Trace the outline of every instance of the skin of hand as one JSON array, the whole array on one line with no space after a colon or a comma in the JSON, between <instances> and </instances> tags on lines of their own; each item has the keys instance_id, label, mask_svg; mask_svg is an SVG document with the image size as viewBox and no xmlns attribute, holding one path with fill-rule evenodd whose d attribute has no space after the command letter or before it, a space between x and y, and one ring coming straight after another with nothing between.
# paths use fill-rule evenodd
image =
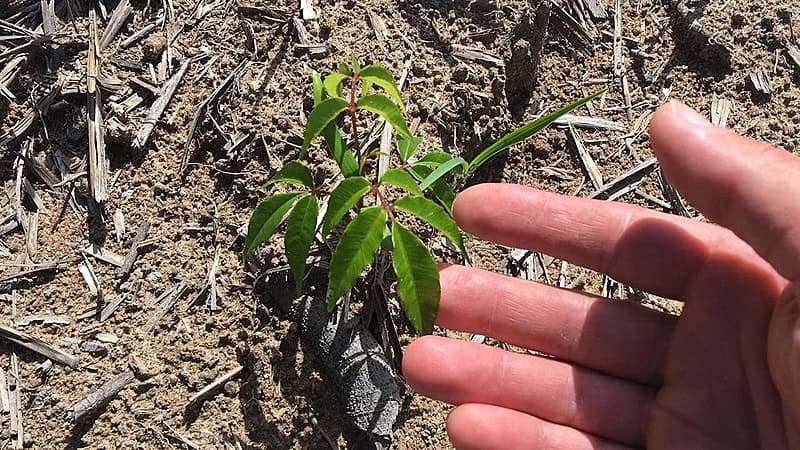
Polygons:
<instances>
[{"instance_id":1,"label":"skin of hand","mask_svg":"<svg viewBox=\"0 0 800 450\"><path fill-rule=\"evenodd\" d=\"M463 192L455 202L454 217L466 231L503 245L536 250L606 274L625 284L685 303L680 317L650 310L633 303L607 300L583 293L512 278L477 269L453 265L440 268L442 292L437 325L454 330L481 334L552 357L512 352L459 340L430 336L418 339L408 347L402 367L410 386L424 395L456 405L446 421L449 438L457 449L503 449L536 448L583 449L651 448L656 449L800 449L800 160L786 151L736 135L732 130L711 125L703 116L675 100L659 108L651 121L650 140L666 177L711 223L704 223L624 204L563 196L511 184L478 185Z\"/></svg>"}]
</instances>

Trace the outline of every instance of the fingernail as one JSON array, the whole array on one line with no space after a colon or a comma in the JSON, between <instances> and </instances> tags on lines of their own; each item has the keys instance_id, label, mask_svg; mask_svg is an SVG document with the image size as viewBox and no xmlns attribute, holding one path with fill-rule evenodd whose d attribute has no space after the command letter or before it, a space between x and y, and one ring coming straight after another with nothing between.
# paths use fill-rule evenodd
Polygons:
<instances>
[{"instance_id":1,"label":"fingernail","mask_svg":"<svg viewBox=\"0 0 800 450\"><path fill-rule=\"evenodd\" d=\"M671 100L670 105L672 112L676 114L689 124L699 127L708 127L712 126L711 122L703 115L678 100Z\"/></svg>"}]
</instances>

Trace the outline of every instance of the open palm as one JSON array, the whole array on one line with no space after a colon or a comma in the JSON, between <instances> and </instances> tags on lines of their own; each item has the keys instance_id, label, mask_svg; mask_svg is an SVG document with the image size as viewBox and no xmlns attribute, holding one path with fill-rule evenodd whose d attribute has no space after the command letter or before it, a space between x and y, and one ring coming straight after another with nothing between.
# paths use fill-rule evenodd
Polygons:
<instances>
[{"instance_id":1,"label":"open palm","mask_svg":"<svg viewBox=\"0 0 800 450\"><path fill-rule=\"evenodd\" d=\"M800 280L800 161L785 151L745 139L724 128L714 127L687 107L675 101L659 109L651 123L651 141L666 176L687 199L717 225L701 223L624 204L565 197L515 185L481 185L465 191L455 204L455 217L465 230L504 245L537 250L607 274L622 282L658 295L686 302L680 318L624 303L460 266L447 266L441 270L442 296L437 324L452 329L477 333L554 356L550 358L512 352L457 340L426 336L411 344L404 359L404 373L411 385L425 395L457 405L446 423L451 440L458 449L562 448L567 449L612 448L799 448L800 415L800 296L791 283Z\"/></svg>"}]
</instances>

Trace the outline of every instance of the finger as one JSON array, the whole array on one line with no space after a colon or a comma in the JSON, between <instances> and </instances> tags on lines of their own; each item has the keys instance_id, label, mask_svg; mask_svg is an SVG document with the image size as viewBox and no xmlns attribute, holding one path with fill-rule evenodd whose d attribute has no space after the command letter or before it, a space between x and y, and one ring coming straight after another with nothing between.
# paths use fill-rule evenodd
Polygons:
<instances>
[{"instance_id":1,"label":"finger","mask_svg":"<svg viewBox=\"0 0 800 450\"><path fill-rule=\"evenodd\" d=\"M474 343L430 336L417 340L409 346L403 360L403 371L411 387L429 397L457 405L468 403L484 403L521 411L555 423L576 428L586 432L630 445L644 446L647 421L656 391L641 385L547 358L510 352Z\"/></svg>"},{"instance_id":2,"label":"finger","mask_svg":"<svg viewBox=\"0 0 800 450\"><path fill-rule=\"evenodd\" d=\"M457 221L466 231L501 244L519 248L533 249L609 275L618 280L664 297L683 299L689 282L706 260L707 252L706 241L728 239L736 246L731 233L712 225L696 223L689 220L620 203L569 197L511 184L485 184L469 188L459 195L454 206L454 215ZM747 245L739 244L747 255Z\"/></svg>"},{"instance_id":3,"label":"finger","mask_svg":"<svg viewBox=\"0 0 800 450\"><path fill-rule=\"evenodd\" d=\"M729 129L711 125L705 118L680 102L674 101L658 109L652 120L650 130L651 142L668 179L689 201L710 219L730 229L747 242L782 275L791 280L800 280L800 170L800 160L787 151L737 135Z\"/></svg>"},{"instance_id":4,"label":"finger","mask_svg":"<svg viewBox=\"0 0 800 450\"><path fill-rule=\"evenodd\" d=\"M630 448L580 431L573 428L548 422L533 416L509 409L483 404L465 404L454 409L447 418L447 432L452 443L457 450L535 449L603 450L621 450Z\"/></svg>"},{"instance_id":5,"label":"finger","mask_svg":"<svg viewBox=\"0 0 800 450\"><path fill-rule=\"evenodd\" d=\"M450 329L487 335L511 344L532 349L615 376L653 385L661 385L664 365L676 318L630 303L609 301L576 292L521 280L481 270L453 265L440 270L442 290L436 324Z\"/></svg>"}]
</instances>

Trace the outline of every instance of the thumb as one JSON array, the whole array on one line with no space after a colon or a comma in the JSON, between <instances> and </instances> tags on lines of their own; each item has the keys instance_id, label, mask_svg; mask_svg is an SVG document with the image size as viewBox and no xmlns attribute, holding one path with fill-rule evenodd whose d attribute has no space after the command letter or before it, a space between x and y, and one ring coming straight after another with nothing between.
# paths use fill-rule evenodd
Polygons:
<instances>
[{"instance_id":1,"label":"thumb","mask_svg":"<svg viewBox=\"0 0 800 450\"><path fill-rule=\"evenodd\" d=\"M673 101L658 109L651 122L650 137L655 152L666 176L676 189L709 219L731 230L750 245L783 276L792 281L800 281L800 160L787 151L740 136L726 128L714 126L698 113L680 102Z\"/></svg>"}]
</instances>

